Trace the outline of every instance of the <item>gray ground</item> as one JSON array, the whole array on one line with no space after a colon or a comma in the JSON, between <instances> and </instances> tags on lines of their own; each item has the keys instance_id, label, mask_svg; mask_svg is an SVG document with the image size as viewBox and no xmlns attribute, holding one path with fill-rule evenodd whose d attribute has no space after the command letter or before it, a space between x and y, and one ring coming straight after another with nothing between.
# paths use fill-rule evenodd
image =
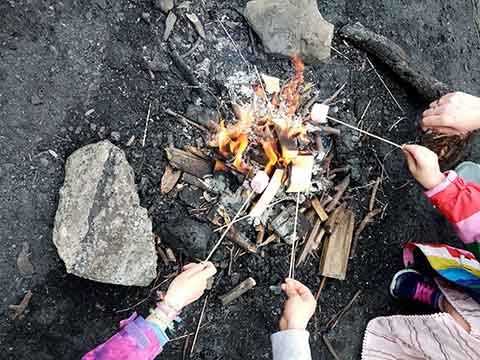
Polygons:
<instances>
[{"instance_id":1,"label":"gray ground","mask_svg":"<svg viewBox=\"0 0 480 360\"><path fill-rule=\"evenodd\" d=\"M167 106L181 112L197 96L171 66L165 45L160 42L165 17L147 1L54 1L0 0L0 172L0 314L0 357L7 359L77 359L90 348L113 333L117 322L128 314L115 312L134 304L148 295L148 289L122 288L97 284L66 275L51 240L53 221L66 157L82 145L108 137L124 149L135 171L142 203L149 211L157 229L167 217L182 217L182 205L160 196L158 186L165 164L163 147L172 140L179 144L194 143L198 135L184 130L160 110ZM401 155L393 154L385 164L389 177L384 186L381 200L389 203L385 217L364 234L355 260L351 262L347 281L327 283L320 302L322 311L312 324L314 359L330 359L319 337L319 330L334 313L344 306L358 289L365 289L358 301L329 337L343 359L358 359L365 322L374 317L404 311L389 299L386 287L392 274L401 267L401 245L412 239L434 241L449 239L451 232L445 221L422 198L420 189L411 180L404 167ZM323 15L338 27L348 22L358 21L401 44L419 66L460 90L478 94L480 66L478 31L475 26L473 1L427 0L414 2L402 0L336 0L318 2ZM259 279L259 286L241 301L225 309L213 299L207 309L208 324L197 343L196 359L264 359L270 357L268 335L275 330L282 299L270 291L269 286L278 284L286 269L284 252L275 258L273 251L264 258L243 258L235 270L242 278L252 273ZM351 111L358 118L371 98L372 104L366 119L375 131L397 142L409 141L418 137L415 122L424 106L378 65L380 71L406 111L407 119L391 132L386 131L400 114L372 71L365 64L363 55L336 39L334 44L348 59L335 55L329 64L307 68L306 78L317 83L325 98L344 82L349 81L340 112ZM227 73L245 67L215 20L223 16L240 47L250 61L265 71L285 78L291 73L289 62L265 55L257 44L257 57L250 52L246 24L236 10L244 7L246 1L192 1L191 8L204 22L209 37L188 60L189 65L197 68L208 58L211 62L199 79L216 90ZM379 168L374 153L381 159L391 150L382 144L367 141L362 148L362 169L370 178L379 174ZM182 53L189 48L197 36L182 14L171 40ZM35 274L23 278L16 268L16 259L23 242L29 242ZM18 303L29 288L34 296L24 319L11 322L7 315L7 305ZM311 259L299 277L313 288L319 285L315 261ZM154 117L145 148L140 143L148 106L153 100L155 104ZM194 329L200 303L186 311L184 329ZM171 344L162 357L169 359L181 358L183 340ZM146 70L144 57L158 60L159 70L153 81ZM220 276L218 293L233 284ZM367 202L367 194L360 191L354 194L364 206ZM151 25L141 19L142 11L151 13ZM128 148L124 145L133 134L138 142ZM480 160L476 146L469 159ZM144 313L148 307L146 303L136 309ZM53 150L59 157L55 158L47 150ZM84 115L89 109L96 109L88 116Z\"/></svg>"}]
</instances>

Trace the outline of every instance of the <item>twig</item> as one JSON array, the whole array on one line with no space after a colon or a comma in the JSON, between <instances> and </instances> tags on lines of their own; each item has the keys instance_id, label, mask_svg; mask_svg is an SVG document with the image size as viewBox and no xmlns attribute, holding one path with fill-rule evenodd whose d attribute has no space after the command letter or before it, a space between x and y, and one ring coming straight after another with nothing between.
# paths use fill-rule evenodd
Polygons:
<instances>
[{"instance_id":1,"label":"twig","mask_svg":"<svg viewBox=\"0 0 480 360\"><path fill-rule=\"evenodd\" d=\"M322 339L331 355L333 356L335 360L340 360L340 358L336 352L332 345L325 335L322 335Z\"/></svg>"},{"instance_id":2,"label":"twig","mask_svg":"<svg viewBox=\"0 0 480 360\"><path fill-rule=\"evenodd\" d=\"M243 204L225 230L207 257L204 262L207 262L212 257L214 253L220 245L233 225L236 221L239 215L243 212L250 202L255 193L254 191L251 191Z\"/></svg>"},{"instance_id":3,"label":"twig","mask_svg":"<svg viewBox=\"0 0 480 360\"><path fill-rule=\"evenodd\" d=\"M246 64L248 68L249 70L251 65L246 61L246 60L240 50L236 43L232 37L227 30L223 23L220 19L217 20L221 26L223 30L226 34L232 43L235 49L245 64Z\"/></svg>"},{"instance_id":4,"label":"twig","mask_svg":"<svg viewBox=\"0 0 480 360\"><path fill-rule=\"evenodd\" d=\"M350 59L338 50L332 46L330 48L335 52L341 56L342 57L346 59L346 60L350 60Z\"/></svg>"},{"instance_id":5,"label":"twig","mask_svg":"<svg viewBox=\"0 0 480 360\"><path fill-rule=\"evenodd\" d=\"M402 113L404 113L404 110L396 99L391 91L386 84L383 79L380 75L375 68L373 64L368 57L367 55L366 58L368 62L386 89L391 97Z\"/></svg>"},{"instance_id":6,"label":"twig","mask_svg":"<svg viewBox=\"0 0 480 360\"><path fill-rule=\"evenodd\" d=\"M182 123L191 125L206 133L209 131L203 126L197 123L190 119L189 119L183 115L176 112L168 108L164 111L167 114L172 116L181 121Z\"/></svg>"},{"instance_id":7,"label":"twig","mask_svg":"<svg viewBox=\"0 0 480 360\"><path fill-rule=\"evenodd\" d=\"M327 279L327 277L323 276L322 279L320 283L319 288L316 294L315 298L318 302L318 300L320 297L321 293L323 290L325 286Z\"/></svg>"},{"instance_id":8,"label":"twig","mask_svg":"<svg viewBox=\"0 0 480 360\"><path fill-rule=\"evenodd\" d=\"M348 311L352 306L356 300L361 294L363 290L358 290L347 305L339 312L332 317L329 321L326 326L326 332L327 332L334 329L341 319Z\"/></svg>"},{"instance_id":9,"label":"twig","mask_svg":"<svg viewBox=\"0 0 480 360\"><path fill-rule=\"evenodd\" d=\"M148 128L148 124L150 120L151 104L150 102L147 114L146 122L145 126L143 139L142 143L142 147L145 147L146 140Z\"/></svg>"},{"instance_id":10,"label":"twig","mask_svg":"<svg viewBox=\"0 0 480 360\"><path fill-rule=\"evenodd\" d=\"M359 225L355 233L350 253L350 258L352 258L355 254L359 239L361 234L365 228L373 219L376 216L382 212L382 211L383 210L380 208L373 210L368 213Z\"/></svg>"},{"instance_id":11,"label":"twig","mask_svg":"<svg viewBox=\"0 0 480 360\"><path fill-rule=\"evenodd\" d=\"M383 138L377 135L375 135L371 133L349 124L337 119L327 116L327 119L338 123L364 134L391 145L396 147L400 149L402 149L403 148L399 145L389 140Z\"/></svg>"},{"instance_id":12,"label":"twig","mask_svg":"<svg viewBox=\"0 0 480 360\"><path fill-rule=\"evenodd\" d=\"M300 192L297 192L297 196L295 214L294 224L292 236L292 247L290 263L289 278L294 279L295 275L295 251L297 240L297 227L299 208L300 196Z\"/></svg>"},{"instance_id":13,"label":"twig","mask_svg":"<svg viewBox=\"0 0 480 360\"><path fill-rule=\"evenodd\" d=\"M196 41L191 47L190 49L186 51L183 55L181 55L182 58L186 58L190 56L198 47L202 40L201 36L200 38L199 36Z\"/></svg>"},{"instance_id":14,"label":"twig","mask_svg":"<svg viewBox=\"0 0 480 360\"><path fill-rule=\"evenodd\" d=\"M334 101L345 87L347 84L347 82L345 82L339 89L334 92L336 93L333 94L328 98L323 101L322 104L327 105Z\"/></svg>"},{"instance_id":15,"label":"twig","mask_svg":"<svg viewBox=\"0 0 480 360\"><path fill-rule=\"evenodd\" d=\"M364 110L358 123L357 122L357 127L359 127L360 128L363 122L365 116L372 102L372 100L370 100Z\"/></svg>"},{"instance_id":16,"label":"twig","mask_svg":"<svg viewBox=\"0 0 480 360\"><path fill-rule=\"evenodd\" d=\"M400 117L400 119L393 124L387 131L389 132L397 125L402 121L406 119L406 117Z\"/></svg>"},{"instance_id":17,"label":"twig","mask_svg":"<svg viewBox=\"0 0 480 360\"><path fill-rule=\"evenodd\" d=\"M369 203L369 206L368 209L370 213L373 209L375 204L376 198L377 193L382 179L381 177L377 177L375 184L373 188Z\"/></svg>"},{"instance_id":18,"label":"twig","mask_svg":"<svg viewBox=\"0 0 480 360\"><path fill-rule=\"evenodd\" d=\"M199 318L197 327L193 341L190 353L191 356L193 354L196 343L200 329L204 314L208 299L208 294L205 299L203 307Z\"/></svg>"},{"instance_id":19,"label":"twig","mask_svg":"<svg viewBox=\"0 0 480 360\"><path fill-rule=\"evenodd\" d=\"M174 338L168 341L171 342L172 342L180 340L193 335L195 334L194 332L190 332L190 333L185 334L181 336ZM200 329L202 329L210 325L208 322L200 327Z\"/></svg>"}]
</instances>

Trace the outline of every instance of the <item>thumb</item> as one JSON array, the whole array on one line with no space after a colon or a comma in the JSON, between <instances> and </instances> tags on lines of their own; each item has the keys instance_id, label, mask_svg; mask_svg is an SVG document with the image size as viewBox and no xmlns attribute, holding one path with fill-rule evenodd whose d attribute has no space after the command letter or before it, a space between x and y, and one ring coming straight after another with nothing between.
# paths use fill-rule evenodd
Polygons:
<instances>
[{"instance_id":1,"label":"thumb","mask_svg":"<svg viewBox=\"0 0 480 360\"><path fill-rule=\"evenodd\" d=\"M282 287L288 298L290 298L298 295L298 293L294 283L286 281L285 287Z\"/></svg>"}]
</instances>

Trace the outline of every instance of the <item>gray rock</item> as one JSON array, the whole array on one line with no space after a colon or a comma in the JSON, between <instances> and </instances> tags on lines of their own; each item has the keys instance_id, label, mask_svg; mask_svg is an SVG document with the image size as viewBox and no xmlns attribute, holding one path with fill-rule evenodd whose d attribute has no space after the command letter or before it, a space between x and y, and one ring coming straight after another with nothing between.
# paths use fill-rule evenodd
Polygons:
<instances>
[{"instance_id":1,"label":"gray rock","mask_svg":"<svg viewBox=\"0 0 480 360\"><path fill-rule=\"evenodd\" d=\"M316 0L255 0L248 2L245 11L245 17L262 41L266 52L291 57L296 53L300 54L306 63L317 63L330 58L330 48L333 36L334 26L326 21L319 12Z\"/></svg>"},{"instance_id":2,"label":"gray rock","mask_svg":"<svg viewBox=\"0 0 480 360\"><path fill-rule=\"evenodd\" d=\"M153 3L154 7L161 10L162 12L167 13L173 9L175 5L175 0L154 0Z\"/></svg>"},{"instance_id":3,"label":"gray rock","mask_svg":"<svg viewBox=\"0 0 480 360\"><path fill-rule=\"evenodd\" d=\"M124 152L107 140L98 143L85 146L72 154L66 162L65 181L61 190L53 234L53 240L60 256L65 263L67 272L81 277L100 282L130 286L147 286L156 276L157 258L152 231L152 224L145 209L139 205L139 200L134 181L134 173L127 161Z\"/></svg>"}]
</instances>

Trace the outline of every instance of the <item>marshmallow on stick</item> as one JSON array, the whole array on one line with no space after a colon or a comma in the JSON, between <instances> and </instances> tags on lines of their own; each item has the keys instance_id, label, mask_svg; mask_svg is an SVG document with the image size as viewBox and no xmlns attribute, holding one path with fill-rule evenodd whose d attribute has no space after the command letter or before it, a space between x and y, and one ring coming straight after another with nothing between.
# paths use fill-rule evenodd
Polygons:
<instances>
[{"instance_id":1,"label":"marshmallow on stick","mask_svg":"<svg viewBox=\"0 0 480 360\"><path fill-rule=\"evenodd\" d=\"M311 119L313 123L320 124L327 124L327 117L329 109L328 105L317 103L313 105L311 112Z\"/></svg>"}]
</instances>

